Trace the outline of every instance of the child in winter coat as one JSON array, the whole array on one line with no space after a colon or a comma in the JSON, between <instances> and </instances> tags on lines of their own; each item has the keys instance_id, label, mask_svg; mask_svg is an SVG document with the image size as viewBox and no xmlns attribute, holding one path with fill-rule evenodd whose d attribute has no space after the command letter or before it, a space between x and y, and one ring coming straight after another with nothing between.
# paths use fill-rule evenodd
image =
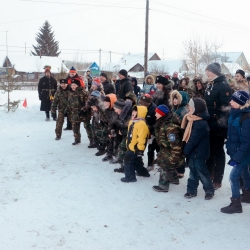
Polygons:
<instances>
[{"instance_id":1,"label":"child in winter coat","mask_svg":"<svg viewBox=\"0 0 250 250\"><path fill-rule=\"evenodd\" d=\"M127 151L124 158L124 167L125 177L121 178L121 182L136 182L137 180L135 176L135 169L138 175L148 177L150 176L147 170L143 165L142 157L147 144L147 140L149 135L149 130L147 125L145 119L147 112L147 108L143 106L134 106L133 108L131 120L129 123L128 128L127 139L126 141Z\"/></svg>"},{"instance_id":2,"label":"child in winter coat","mask_svg":"<svg viewBox=\"0 0 250 250\"><path fill-rule=\"evenodd\" d=\"M156 108L155 113L156 118L155 131L155 135L157 143L160 148L160 151L157 156L157 162L161 169L160 174L159 185L151 187L156 191L159 192L168 192L170 184L171 183L175 184L179 184L179 179L176 170L176 168L184 164L184 158L182 155L181 138L181 134L180 121L176 114L171 112L166 105L160 105Z\"/></svg>"},{"instance_id":3,"label":"child in winter coat","mask_svg":"<svg viewBox=\"0 0 250 250\"><path fill-rule=\"evenodd\" d=\"M230 181L232 194L231 201L231 205L221 208L221 212L229 214L236 213L242 213L242 207L241 202L250 203L250 174L248 169L250 162L250 113L249 96L247 92L243 91L237 91L232 95L232 99L230 102L231 107L230 115L228 121L228 127L226 147L227 149L227 154L231 157L228 163L232 168L230 175ZM239 182L240 175L243 179L244 185L243 194L241 198L240 191L240 180Z\"/></svg>"},{"instance_id":4,"label":"child in winter coat","mask_svg":"<svg viewBox=\"0 0 250 250\"><path fill-rule=\"evenodd\" d=\"M206 161L209 157L210 150L209 135L209 127L207 121L206 121L209 117L205 101L199 97L194 99L190 99L189 104L189 108L190 112L184 116L181 127L185 130L183 137L183 141L186 143L183 150L183 154L186 156L188 165L190 172L188 181L187 186L187 192L183 197L190 198L197 196L197 190L200 180L203 185L203 188L205 192L205 199L208 200L212 199L214 195L214 189L206 163Z\"/></svg>"}]
</instances>

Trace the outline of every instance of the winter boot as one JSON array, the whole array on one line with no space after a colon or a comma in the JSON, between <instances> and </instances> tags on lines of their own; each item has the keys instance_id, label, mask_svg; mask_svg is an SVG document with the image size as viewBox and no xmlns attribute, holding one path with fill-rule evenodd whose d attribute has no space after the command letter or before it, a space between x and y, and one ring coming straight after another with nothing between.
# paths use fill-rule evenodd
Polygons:
<instances>
[{"instance_id":1,"label":"winter boot","mask_svg":"<svg viewBox=\"0 0 250 250\"><path fill-rule=\"evenodd\" d=\"M250 203L250 190L243 190L242 189L243 193L241 197L241 202L244 203Z\"/></svg>"},{"instance_id":2,"label":"winter boot","mask_svg":"<svg viewBox=\"0 0 250 250\"><path fill-rule=\"evenodd\" d=\"M123 173L124 173L124 166L120 165L122 166L119 168L114 169L114 172Z\"/></svg>"},{"instance_id":3,"label":"winter boot","mask_svg":"<svg viewBox=\"0 0 250 250\"><path fill-rule=\"evenodd\" d=\"M106 149L106 145L104 143L103 145L99 145L98 150L98 152L94 155L99 156L104 155L106 152L105 147Z\"/></svg>"},{"instance_id":4,"label":"winter boot","mask_svg":"<svg viewBox=\"0 0 250 250\"><path fill-rule=\"evenodd\" d=\"M151 187L154 188L152 189L158 192L168 192L169 188L165 187L167 188L163 188L159 186L155 186Z\"/></svg>"},{"instance_id":5,"label":"winter boot","mask_svg":"<svg viewBox=\"0 0 250 250\"><path fill-rule=\"evenodd\" d=\"M237 213L242 213L242 211L241 198L231 198L231 202L230 205L225 207L221 208L221 212L224 213L230 214Z\"/></svg>"},{"instance_id":6,"label":"winter boot","mask_svg":"<svg viewBox=\"0 0 250 250\"><path fill-rule=\"evenodd\" d=\"M104 162L112 160L112 155L108 155L108 154L101 160Z\"/></svg>"},{"instance_id":7,"label":"winter boot","mask_svg":"<svg viewBox=\"0 0 250 250\"><path fill-rule=\"evenodd\" d=\"M72 145L76 145L82 142L79 140L74 140L76 141L72 143Z\"/></svg>"},{"instance_id":8,"label":"winter boot","mask_svg":"<svg viewBox=\"0 0 250 250\"><path fill-rule=\"evenodd\" d=\"M115 164L119 163L118 159L119 158L115 156L108 162L111 164Z\"/></svg>"},{"instance_id":9,"label":"winter boot","mask_svg":"<svg viewBox=\"0 0 250 250\"><path fill-rule=\"evenodd\" d=\"M197 196L197 194L195 193L190 193L188 192L183 196L187 198L192 198Z\"/></svg>"},{"instance_id":10,"label":"winter boot","mask_svg":"<svg viewBox=\"0 0 250 250\"><path fill-rule=\"evenodd\" d=\"M60 140L62 138L60 136L56 136L55 140Z\"/></svg>"},{"instance_id":11,"label":"winter boot","mask_svg":"<svg viewBox=\"0 0 250 250\"><path fill-rule=\"evenodd\" d=\"M88 144L88 148L97 148L98 144L94 141L91 141L89 145Z\"/></svg>"},{"instance_id":12,"label":"winter boot","mask_svg":"<svg viewBox=\"0 0 250 250\"><path fill-rule=\"evenodd\" d=\"M209 200L213 198L214 194L215 193L206 193L205 196L205 200Z\"/></svg>"},{"instance_id":13,"label":"winter boot","mask_svg":"<svg viewBox=\"0 0 250 250\"><path fill-rule=\"evenodd\" d=\"M127 183L131 182L135 182L138 180L134 177L125 177L121 178L121 181Z\"/></svg>"}]
</instances>

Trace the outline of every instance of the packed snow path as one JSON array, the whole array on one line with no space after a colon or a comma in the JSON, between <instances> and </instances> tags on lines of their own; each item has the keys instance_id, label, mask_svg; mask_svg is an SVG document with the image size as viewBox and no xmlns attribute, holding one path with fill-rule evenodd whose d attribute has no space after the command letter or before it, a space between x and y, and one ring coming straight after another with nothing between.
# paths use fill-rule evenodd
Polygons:
<instances>
[{"instance_id":1,"label":"packed snow path","mask_svg":"<svg viewBox=\"0 0 250 250\"><path fill-rule=\"evenodd\" d=\"M45 122L45 113L39 111L39 102L36 91L16 91L11 93L10 98L14 100L26 98L28 103L27 110L21 106L15 112L5 113L1 108L0 113L0 250L58 249L70 249L75 250L96 249L162 249L166 250L187 249L249 249L250 239L248 233L250 229L250 204L243 204L243 213L230 215L220 213L220 208L229 204L231 192L228 177L231 167L227 166L222 187L216 193L213 199L208 201L204 200L204 192L200 186L197 198L187 199L183 197L186 191L186 184L189 170L186 169L185 177L181 181L180 185L171 185L169 193L158 193L152 190L152 186L157 184L159 175L152 171L150 178L138 178L136 183L123 183L119 180L124 175L113 172L113 168L119 166L101 162L102 156L98 157L94 156L96 149L87 149L88 142L82 125L82 144L75 146L70 145L74 141L72 131L64 131L60 141L55 141L55 121ZM6 95L0 94L0 104L5 103Z\"/></svg>"}]
</instances>

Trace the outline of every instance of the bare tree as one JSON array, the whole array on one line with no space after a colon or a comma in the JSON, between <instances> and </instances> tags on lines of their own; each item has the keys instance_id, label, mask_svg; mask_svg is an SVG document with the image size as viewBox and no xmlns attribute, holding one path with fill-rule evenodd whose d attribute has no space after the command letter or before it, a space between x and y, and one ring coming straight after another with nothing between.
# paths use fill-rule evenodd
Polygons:
<instances>
[{"instance_id":1,"label":"bare tree","mask_svg":"<svg viewBox=\"0 0 250 250\"><path fill-rule=\"evenodd\" d=\"M152 74L159 75L168 74L169 72L167 67L165 67L167 66L163 64L159 65L155 62L151 64L150 65L150 71Z\"/></svg>"}]
</instances>

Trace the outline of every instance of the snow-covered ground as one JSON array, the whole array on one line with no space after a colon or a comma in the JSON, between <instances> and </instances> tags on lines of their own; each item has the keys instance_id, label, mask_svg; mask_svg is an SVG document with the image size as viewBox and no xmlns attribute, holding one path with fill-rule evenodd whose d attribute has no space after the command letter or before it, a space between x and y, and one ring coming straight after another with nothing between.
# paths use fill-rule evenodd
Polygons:
<instances>
[{"instance_id":1,"label":"snow-covered ground","mask_svg":"<svg viewBox=\"0 0 250 250\"><path fill-rule=\"evenodd\" d=\"M189 200L183 197L185 192L188 173L188 169L179 186L171 185L169 193L158 193L152 190L152 186L158 183L158 173L152 173L150 178L138 178L136 183L123 183L119 180L124 175L113 172L114 165L101 162L102 157L95 157L96 149L87 149L88 142L82 125L82 144L72 147L73 138L72 131L64 131L61 141L54 141L55 121L45 122L45 113L39 111L40 102L37 97L37 91L13 91L9 97L14 100L27 98L28 108L19 107L15 112L6 113L0 108L0 250L59 249L83 250L88 249L158 249L170 250L181 249L219 249L249 249L250 239L249 235L250 225L250 204L243 204L244 213L240 214L228 215L220 213L220 208L229 204L230 193L230 185L228 179L230 167L226 166L225 176L222 188L217 191L214 199L208 201L204 200L204 193L201 186L197 197ZM0 105L6 102L7 96L0 93Z\"/></svg>"}]
</instances>

